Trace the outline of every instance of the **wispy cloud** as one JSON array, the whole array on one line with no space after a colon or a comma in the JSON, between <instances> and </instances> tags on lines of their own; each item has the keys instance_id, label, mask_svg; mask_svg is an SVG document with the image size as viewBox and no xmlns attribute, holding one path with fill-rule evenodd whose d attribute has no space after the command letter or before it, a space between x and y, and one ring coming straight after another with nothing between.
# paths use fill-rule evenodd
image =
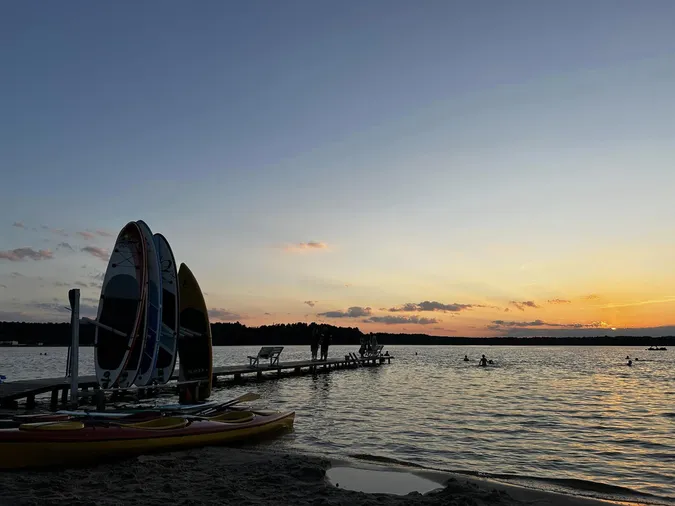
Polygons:
<instances>
[{"instance_id":1,"label":"wispy cloud","mask_svg":"<svg viewBox=\"0 0 675 506\"><path fill-rule=\"evenodd\" d=\"M103 281L105 277L105 273L103 272L99 272L101 273L92 274L89 276L93 279L99 282L101 282ZM207 295L205 292L204 295Z\"/></svg>"},{"instance_id":2,"label":"wispy cloud","mask_svg":"<svg viewBox=\"0 0 675 506\"><path fill-rule=\"evenodd\" d=\"M6 290L7 286L7 285L4 284L0 284L0 288L5 288Z\"/></svg>"},{"instance_id":3,"label":"wispy cloud","mask_svg":"<svg viewBox=\"0 0 675 506\"><path fill-rule=\"evenodd\" d=\"M14 278L21 277L25 277L25 275L21 273L17 272L13 272L9 275Z\"/></svg>"},{"instance_id":4,"label":"wispy cloud","mask_svg":"<svg viewBox=\"0 0 675 506\"><path fill-rule=\"evenodd\" d=\"M35 250L31 248L16 248L18 249L4 251L0 251L0 259L5 259L11 261L20 261L30 259L37 261L40 260L53 259L53 253L49 250Z\"/></svg>"},{"instance_id":5,"label":"wispy cloud","mask_svg":"<svg viewBox=\"0 0 675 506\"><path fill-rule=\"evenodd\" d=\"M403 324L412 324L427 325L440 323L436 318L421 317L417 315L406 316L396 315L386 315L384 316L371 316L368 318L363 320L364 323L380 323L388 325Z\"/></svg>"},{"instance_id":6,"label":"wispy cloud","mask_svg":"<svg viewBox=\"0 0 675 506\"><path fill-rule=\"evenodd\" d=\"M87 246L82 248L81 247L81 251L88 253L102 260L107 261L109 258L109 254L108 250L99 247L91 246Z\"/></svg>"},{"instance_id":7,"label":"wispy cloud","mask_svg":"<svg viewBox=\"0 0 675 506\"><path fill-rule=\"evenodd\" d=\"M427 301L429 300L418 303L407 303L397 307L392 307L387 310L390 312L418 312L423 311L430 312L428 311L451 312L458 312L478 307L479 308L486 307L482 305L453 303L449 304L445 304L437 301Z\"/></svg>"},{"instance_id":8,"label":"wispy cloud","mask_svg":"<svg viewBox=\"0 0 675 506\"><path fill-rule=\"evenodd\" d=\"M65 242L62 242L57 245L56 249L67 249L71 251L74 251L74 249L69 243Z\"/></svg>"},{"instance_id":9,"label":"wispy cloud","mask_svg":"<svg viewBox=\"0 0 675 506\"><path fill-rule=\"evenodd\" d=\"M77 281L73 283L75 284L73 285L85 288L89 288L90 286L89 284L81 281Z\"/></svg>"},{"instance_id":10,"label":"wispy cloud","mask_svg":"<svg viewBox=\"0 0 675 506\"><path fill-rule=\"evenodd\" d=\"M329 311L322 313L318 313L317 316L328 318L357 318L371 315L372 311L372 307L366 307L354 306L349 308L345 311L339 310Z\"/></svg>"},{"instance_id":11,"label":"wispy cloud","mask_svg":"<svg viewBox=\"0 0 675 506\"><path fill-rule=\"evenodd\" d=\"M105 237L113 237L113 234L106 231L104 230L98 229L94 232L100 236Z\"/></svg>"},{"instance_id":12,"label":"wispy cloud","mask_svg":"<svg viewBox=\"0 0 675 506\"><path fill-rule=\"evenodd\" d=\"M584 299L589 300L595 300L600 298L599 295L595 294L590 294L588 295L583 297Z\"/></svg>"},{"instance_id":13,"label":"wispy cloud","mask_svg":"<svg viewBox=\"0 0 675 506\"><path fill-rule=\"evenodd\" d=\"M624 303L610 303L601 305L595 307L608 308L614 308L629 307L646 305L662 303L671 303L675 302L675 296L668 296L663 298L657 299L651 299L647 300Z\"/></svg>"},{"instance_id":14,"label":"wispy cloud","mask_svg":"<svg viewBox=\"0 0 675 506\"><path fill-rule=\"evenodd\" d=\"M66 307L67 301L61 302L57 299L50 302L39 302L13 303L14 309L0 310L0 321L50 322L51 321L67 321L69 318L69 312ZM80 309L81 316L95 316L97 312L97 305L88 304L81 300Z\"/></svg>"},{"instance_id":15,"label":"wispy cloud","mask_svg":"<svg viewBox=\"0 0 675 506\"><path fill-rule=\"evenodd\" d=\"M14 222L12 226L18 228L26 229L24 228L26 228L23 222L19 221L15 222Z\"/></svg>"},{"instance_id":16,"label":"wispy cloud","mask_svg":"<svg viewBox=\"0 0 675 506\"><path fill-rule=\"evenodd\" d=\"M41 228L50 232L57 235L65 237L69 234L63 229L52 228L46 225L41 225Z\"/></svg>"},{"instance_id":17,"label":"wispy cloud","mask_svg":"<svg viewBox=\"0 0 675 506\"><path fill-rule=\"evenodd\" d=\"M292 244L285 247L285 250L291 252L300 252L319 251L328 249L328 245L324 242L312 241L304 242Z\"/></svg>"},{"instance_id":18,"label":"wispy cloud","mask_svg":"<svg viewBox=\"0 0 675 506\"><path fill-rule=\"evenodd\" d=\"M213 320L224 321L222 322L233 321L237 321L244 318L243 316L237 313L221 308L212 308L208 310L209 318Z\"/></svg>"},{"instance_id":19,"label":"wispy cloud","mask_svg":"<svg viewBox=\"0 0 675 506\"><path fill-rule=\"evenodd\" d=\"M549 304L555 305L566 304L570 304L571 302L570 300L555 298L557 299L550 299L546 302Z\"/></svg>"},{"instance_id":20,"label":"wispy cloud","mask_svg":"<svg viewBox=\"0 0 675 506\"><path fill-rule=\"evenodd\" d=\"M510 301L510 304L514 306L518 309L525 312L525 308L537 308L541 307L539 306L533 301Z\"/></svg>"},{"instance_id":21,"label":"wispy cloud","mask_svg":"<svg viewBox=\"0 0 675 506\"><path fill-rule=\"evenodd\" d=\"M96 235L92 233L87 231L78 231L77 234L86 240L90 240L94 238L95 236Z\"/></svg>"},{"instance_id":22,"label":"wispy cloud","mask_svg":"<svg viewBox=\"0 0 675 506\"><path fill-rule=\"evenodd\" d=\"M492 330L501 330L507 328L545 327L557 327L573 329L590 328L605 328L609 326L606 322L600 321L585 323L553 323L538 319L533 321L516 321L494 320L486 327Z\"/></svg>"},{"instance_id":23,"label":"wispy cloud","mask_svg":"<svg viewBox=\"0 0 675 506\"><path fill-rule=\"evenodd\" d=\"M308 301L304 301L304 305L305 304L313 308L318 301L306 300Z\"/></svg>"}]
</instances>

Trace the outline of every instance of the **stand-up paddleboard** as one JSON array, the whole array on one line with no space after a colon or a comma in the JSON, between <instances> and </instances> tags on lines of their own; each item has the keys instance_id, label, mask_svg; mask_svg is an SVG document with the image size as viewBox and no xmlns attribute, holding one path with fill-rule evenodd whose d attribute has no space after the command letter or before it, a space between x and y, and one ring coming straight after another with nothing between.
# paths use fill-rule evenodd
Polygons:
<instances>
[{"instance_id":1,"label":"stand-up paddleboard","mask_svg":"<svg viewBox=\"0 0 675 506\"><path fill-rule=\"evenodd\" d=\"M159 338L159 333L161 325L161 281L159 264L152 232L147 224L139 219L137 223L145 238L147 251L147 268L148 272L147 281L147 322L145 332L145 342L137 375L134 381L137 386L145 386L151 383L158 352Z\"/></svg>"},{"instance_id":2,"label":"stand-up paddleboard","mask_svg":"<svg viewBox=\"0 0 675 506\"><path fill-rule=\"evenodd\" d=\"M177 268L174 256L168 242L164 236L159 233L153 236L160 266L161 284L161 320L159 344L157 359L153 373L153 380L160 384L166 384L173 373L175 367L177 352L177 341L179 329L179 293Z\"/></svg>"},{"instance_id":3,"label":"stand-up paddleboard","mask_svg":"<svg viewBox=\"0 0 675 506\"><path fill-rule=\"evenodd\" d=\"M194 402L208 398L211 392L212 382L212 343L211 330L206 306L202 292L194 276L186 264L182 263L178 271L180 302L180 311L179 316L181 332L178 341L178 351L180 363L179 382L203 380L199 387L199 399L194 398L194 387L186 385L181 386L180 396L181 402ZM182 333L184 328L189 334Z\"/></svg>"},{"instance_id":4,"label":"stand-up paddleboard","mask_svg":"<svg viewBox=\"0 0 675 506\"><path fill-rule=\"evenodd\" d=\"M108 388L116 384L123 373L133 351L138 348L136 344L139 329L143 323L147 273L146 262L147 252L141 231L136 223L130 221L119 233L105 273L97 314L97 321L118 331L124 333L124 337L98 326L95 330L95 366L97 379L102 388Z\"/></svg>"}]
</instances>

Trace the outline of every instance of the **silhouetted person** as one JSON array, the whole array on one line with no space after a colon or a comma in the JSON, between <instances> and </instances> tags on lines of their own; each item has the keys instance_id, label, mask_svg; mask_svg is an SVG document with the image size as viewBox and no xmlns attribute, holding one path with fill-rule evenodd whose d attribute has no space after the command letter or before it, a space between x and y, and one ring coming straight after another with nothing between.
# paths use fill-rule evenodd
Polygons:
<instances>
[{"instance_id":1,"label":"silhouetted person","mask_svg":"<svg viewBox=\"0 0 675 506\"><path fill-rule=\"evenodd\" d=\"M315 326L313 326L310 344L312 360L316 360L319 347L319 343L320 339L319 329Z\"/></svg>"},{"instance_id":2,"label":"silhouetted person","mask_svg":"<svg viewBox=\"0 0 675 506\"><path fill-rule=\"evenodd\" d=\"M483 366L483 367L487 366L487 360L485 356L486 355L482 355L482 357L479 362L479 366Z\"/></svg>"},{"instance_id":3,"label":"silhouetted person","mask_svg":"<svg viewBox=\"0 0 675 506\"><path fill-rule=\"evenodd\" d=\"M469 361L468 355L465 355L464 359L462 360L466 361Z\"/></svg>"},{"instance_id":4,"label":"silhouetted person","mask_svg":"<svg viewBox=\"0 0 675 506\"><path fill-rule=\"evenodd\" d=\"M628 366L632 366L632 360L628 360L627 364Z\"/></svg>"},{"instance_id":5,"label":"silhouetted person","mask_svg":"<svg viewBox=\"0 0 675 506\"><path fill-rule=\"evenodd\" d=\"M331 337L331 336L329 331L325 331L322 335L321 346L321 360L327 360L328 350L330 345Z\"/></svg>"}]
</instances>

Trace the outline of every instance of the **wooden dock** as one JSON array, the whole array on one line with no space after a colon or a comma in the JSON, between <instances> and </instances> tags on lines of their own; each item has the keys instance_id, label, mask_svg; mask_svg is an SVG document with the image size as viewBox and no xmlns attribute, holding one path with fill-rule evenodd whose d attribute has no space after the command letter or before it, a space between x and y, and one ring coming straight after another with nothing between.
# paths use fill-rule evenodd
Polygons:
<instances>
[{"instance_id":1,"label":"wooden dock","mask_svg":"<svg viewBox=\"0 0 675 506\"><path fill-rule=\"evenodd\" d=\"M299 374L326 372L336 369L355 368L365 366L377 366L385 363L391 363L392 356L386 355L382 355L375 357L367 357L355 359L347 357L337 359L331 359L323 361L315 360L280 362L272 366L264 363L257 366L241 365L214 367L213 372L213 381L215 386L221 377L231 377L235 381L240 381L248 377L254 376L258 380L282 376L282 373ZM66 404L68 400L68 392L70 388L70 377L58 377L5 382L0 384L0 407L15 407L18 400L26 399L26 408L31 409L35 407L35 397L40 394L51 393L51 406L56 407L61 396L61 403ZM90 388L98 391L99 387L96 376L79 376L78 382L80 393L85 395ZM179 377L176 370L171 379L175 380ZM118 389L111 389L106 391L114 392ZM173 387L170 382L167 387Z\"/></svg>"}]
</instances>

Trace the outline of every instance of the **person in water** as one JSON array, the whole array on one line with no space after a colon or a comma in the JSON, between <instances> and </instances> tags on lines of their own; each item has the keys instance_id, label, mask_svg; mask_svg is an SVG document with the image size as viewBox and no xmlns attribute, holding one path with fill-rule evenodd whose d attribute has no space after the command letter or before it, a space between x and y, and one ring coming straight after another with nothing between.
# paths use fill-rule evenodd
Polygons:
<instances>
[{"instance_id":1,"label":"person in water","mask_svg":"<svg viewBox=\"0 0 675 506\"><path fill-rule=\"evenodd\" d=\"M482 355L482 357L479 362L479 366L483 366L483 367L487 366L488 361L487 360L485 356L486 355Z\"/></svg>"},{"instance_id":2,"label":"person in water","mask_svg":"<svg viewBox=\"0 0 675 506\"><path fill-rule=\"evenodd\" d=\"M627 364L628 366L632 366L632 360L628 360Z\"/></svg>"},{"instance_id":3,"label":"person in water","mask_svg":"<svg viewBox=\"0 0 675 506\"><path fill-rule=\"evenodd\" d=\"M465 361L469 361L468 355L465 355L464 359L462 360Z\"/></svg>"}]
</instances>

